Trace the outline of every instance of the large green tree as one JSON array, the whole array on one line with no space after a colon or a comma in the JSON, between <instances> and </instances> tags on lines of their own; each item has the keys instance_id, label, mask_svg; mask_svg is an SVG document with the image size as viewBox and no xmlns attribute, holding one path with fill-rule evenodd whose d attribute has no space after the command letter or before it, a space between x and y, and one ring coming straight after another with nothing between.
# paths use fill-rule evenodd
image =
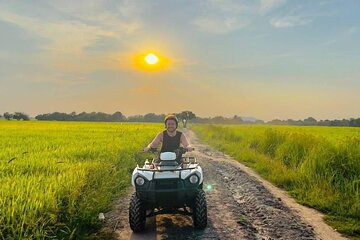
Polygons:
<instances>
[{"instance_id":1,"label":"large green tree","mask_svg":"<svg viewBox=\"0 0 360 240\"><path fill-rule=\"evenodd\" d=\"M193 112L189 111L183 111L180 113L176 114L176 115L181 122L183 123L183 127L186 128L188 121L196 118L196 116Z\"/></svg>"},{"instance_id":2,"label":"large green tree","mask_svg":"<svg viewBox=\"0 0 360 240\"><path fill-rule=\"evenodd\" d=\"M30 120L30 118L27 114L20 112L15 112L13 115L13 119L20 120L25 120L23 121L27 120Z\"/></svg>"},{"instance_id":3,"label":"large green tree","mask_svg":"<svg viewBox=\"0 0 360 240\"><path fill-rule=\"evenodd\" d=\"M6 111L3 115L6 120L10 120L13 116L14 115L7 112Z\"/></svg>"}]
</instances>

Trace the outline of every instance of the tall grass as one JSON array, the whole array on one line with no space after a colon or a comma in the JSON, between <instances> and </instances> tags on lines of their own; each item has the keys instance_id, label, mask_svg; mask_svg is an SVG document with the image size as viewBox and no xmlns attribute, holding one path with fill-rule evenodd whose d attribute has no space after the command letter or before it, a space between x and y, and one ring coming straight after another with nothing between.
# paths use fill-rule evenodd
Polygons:
<instances>
[{"instance_id":1,"label":"tall grass","mask_svg":"<svg viewBox=\"0 0 360 240\"><path fill-rule=\"evenodd\" d=\"M200 137L216 147L257 170L260 174L277 185L286 189L300 202L320 210L326 213L328 222L339 231L354 236L360 236L360 129L354 128L308 127L250 126L197 125L192 128L199 133Z\"/></svg>"},{"instance_id":2,"label":"tall grass","mask_svg":"<svg viewBox=\"0 0 360 240\"><path fill-rule=\"evenodd\" d=\"M1 121L0 127L0 239L80 239L86 233L99 226L98 213L108 210L112 202L129 184L131 172L135 165L134 156L162 127L158 124L91 123L51 122L38 122L34 121L24 122L12 122Z\"/></svg>"}]
</instances>

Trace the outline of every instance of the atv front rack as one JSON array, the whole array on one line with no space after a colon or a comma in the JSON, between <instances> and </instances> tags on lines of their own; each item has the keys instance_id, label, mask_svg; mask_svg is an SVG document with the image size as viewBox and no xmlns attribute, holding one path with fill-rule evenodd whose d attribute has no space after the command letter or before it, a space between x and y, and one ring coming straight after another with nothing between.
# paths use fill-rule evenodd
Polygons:
<instances>
[{"instance_id":1,"label":"atv front rack","mask_svg":"<svg viewBox=\"0 0 360 240\"><path fill-rule=\"evenodd\" d=\"M191 168L171 169L172 170L168 169L164 170L155 169L139 168L138 169L138 170L143 171L159 172L169 171L173 172L174 171L183 171L188 170L197 169L197 167L193 167Z\"/></svg>"}]
</instances>

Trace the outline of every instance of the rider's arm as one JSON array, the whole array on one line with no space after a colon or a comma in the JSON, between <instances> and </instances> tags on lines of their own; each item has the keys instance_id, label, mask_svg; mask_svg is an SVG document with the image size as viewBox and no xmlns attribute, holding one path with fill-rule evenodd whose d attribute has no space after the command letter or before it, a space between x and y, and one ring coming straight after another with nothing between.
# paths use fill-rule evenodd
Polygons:
<instances>
[{"instance_id":1,"label":"rider's arm","mask_svg":"<svg viewBox=\"0 0 360 240\"><path fill-rule=\"evenodd\" d=\"M151 148L157 148L157 147L163 140L163 134L161 131L153 140L144 150L144 151L148 151Z\"/></svg>"},{"instance_id":2,"label":"rider's arm","mask_svg":"<svg viewBox=\"0 0 360 240\"><path fill-rule=\"evenodd\" d=\"M181 134L181 138L180 139L181 143L185 149L186 148L188 151L192 151L193 149L190 144L186 136L184 135L186 134Z\"/></svg>"}]
</instances>

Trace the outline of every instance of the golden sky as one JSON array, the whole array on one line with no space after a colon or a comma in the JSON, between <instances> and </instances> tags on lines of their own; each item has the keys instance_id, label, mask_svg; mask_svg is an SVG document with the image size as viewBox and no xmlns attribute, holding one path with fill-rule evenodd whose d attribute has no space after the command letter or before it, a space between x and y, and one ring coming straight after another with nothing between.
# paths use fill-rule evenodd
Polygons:
<instances>
[{"instance_id":1,"label":"golden sky","mask_svg":"<svg viewBox=\"0 0 360 240\"><path fill-rule=\"evenodd\" d=\"M279 119L303 119L309 116L322 119L359 117L360 111L357 105L360 100L360 30L359 4L355 1L296 1L276 0L242 1L219 0L193 1L98 1L53 1L21 2L8 1L0 3L0 113L22 111L34 116L40 113L59 111L66 112L99 111L111 113L119 110L127 116L136 114L176 112L190 110L203 117L220 115L227 116L252 116L263 120ZM152 54L159 60L153 64L146 63L145 56Z\"/></svg>"}]
</instances>

